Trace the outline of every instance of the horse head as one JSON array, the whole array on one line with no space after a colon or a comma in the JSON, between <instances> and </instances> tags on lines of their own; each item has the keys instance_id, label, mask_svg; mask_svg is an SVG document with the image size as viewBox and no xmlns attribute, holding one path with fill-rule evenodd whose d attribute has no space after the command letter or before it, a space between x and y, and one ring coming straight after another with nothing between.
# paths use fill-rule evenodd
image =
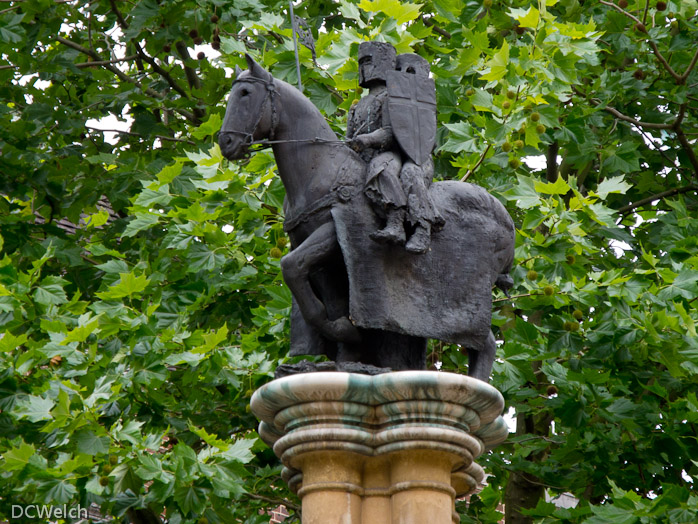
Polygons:
<instances>
[{"instance_id":1,"label":"horse head","mask_svg":"<svg viewBox=\"0 0 698 524\"><path fill-rule=\"evenodd\" d=\"M276 113L275 98L278 93L275 81L271 74L246 54L248 70L242 71L238 69L228 101L226 112L219 136L219 145L224 156L231 160L239 159L245 156L253 142L268 137L273 138L276 125Z\"/></svg>"}]
</instances>

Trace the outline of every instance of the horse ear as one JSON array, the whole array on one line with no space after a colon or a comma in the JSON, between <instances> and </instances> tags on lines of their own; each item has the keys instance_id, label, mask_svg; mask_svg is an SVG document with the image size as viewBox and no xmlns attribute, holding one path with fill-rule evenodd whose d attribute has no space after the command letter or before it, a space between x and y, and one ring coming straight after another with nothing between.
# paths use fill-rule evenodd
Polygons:
<instances>
[{"instance_id":1,"label":"horse ear","mask_svg":"<svg viewBox=\"0 0 698 524\"><path fill-rule=\"evenodd\" d=\"M235 67L235 78L239 78L240 74L242 73L242 69L237 65Z\"/></svg>"},{"instance_id":2,"label":"horse ear","mask_svg":"<svg viewBox=\"0 0 698 524\"><path fill-rule=\"evenodd\" d=\"M249 69L252 75L257 78L264 79L269 79L272 75L268 72L253 59L250 55L246 53L245 56Z\"/></svg>"}]
</instances>

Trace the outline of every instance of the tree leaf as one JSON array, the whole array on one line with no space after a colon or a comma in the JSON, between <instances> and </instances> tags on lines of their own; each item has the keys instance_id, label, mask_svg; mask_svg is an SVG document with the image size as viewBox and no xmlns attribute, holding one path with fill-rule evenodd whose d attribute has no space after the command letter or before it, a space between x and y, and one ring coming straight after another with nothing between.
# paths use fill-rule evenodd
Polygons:
<instances>
[{"instance_id":1,"label":"tree leaf","mask_svg":"<svg viewBox=\"0 0 698 524\"><path fill-rule=\"evenodd\" d=\"M110 439L106 436L99 437L92 430L81 430L73 436L78 452L90 455L96 455L100 453L106 453L109 451Z\"/></svg>"},{"instance_id":2,"label":"tree leaf","mask_svg":"<svg viewBox=\"0 0 698 524\"><path fill-rule=\"evenodd\" d=\"M32 457L36 451L33 445L24 443L23 440L19 447L12 448L3 454L4 464L4 470L7 471L22 470L29 462L30 457Z\"/></svg>"},{"instance_id":3,"label":"tree leaf","mask_svg":"<svg viewBox=\"0 0 698 524\"><path fill-rule=\"evenodd\" d=\"M68 282L61 277L53 276L47 276L40 283L35 290L34 295L34 299L39 303L45 305L59 305L68 302L63 286Z\"/></svg>"}]
</instances>

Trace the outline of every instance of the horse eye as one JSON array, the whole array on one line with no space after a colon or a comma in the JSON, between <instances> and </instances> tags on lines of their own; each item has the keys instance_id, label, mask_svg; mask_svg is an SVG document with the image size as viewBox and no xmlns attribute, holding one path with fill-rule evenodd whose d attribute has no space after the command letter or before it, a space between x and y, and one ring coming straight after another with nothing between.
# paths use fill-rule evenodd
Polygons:
<instances>
[{"instance_id":1,"label":"horse eye","mask_svg":"<svg viewBox=\"0 0 698 524\"><path fill-rule=\"evenodd\" d=\"M241 97L244 97L249 95L250 94L249 90L245 89L244 88L241 92Z\"/></svg>"}]
</instances>

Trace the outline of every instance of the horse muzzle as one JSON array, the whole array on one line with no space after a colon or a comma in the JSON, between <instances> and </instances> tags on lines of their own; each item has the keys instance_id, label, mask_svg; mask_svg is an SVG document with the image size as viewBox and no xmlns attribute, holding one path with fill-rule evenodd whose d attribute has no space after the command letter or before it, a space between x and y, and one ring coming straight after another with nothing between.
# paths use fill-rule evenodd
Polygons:
<instances>
[{"instance_id":1,"label":"horse muzzle","mask_svg":"<svg viewBox=\"0 0 698 524\"><path fill-rule=\"evenodd\" d=\"M251 142L251 137L237 132L230 132L220 131L218 141L222 153L227 159L232 160L240 159L246 156Z\"/></svg>"}]
</instances>

